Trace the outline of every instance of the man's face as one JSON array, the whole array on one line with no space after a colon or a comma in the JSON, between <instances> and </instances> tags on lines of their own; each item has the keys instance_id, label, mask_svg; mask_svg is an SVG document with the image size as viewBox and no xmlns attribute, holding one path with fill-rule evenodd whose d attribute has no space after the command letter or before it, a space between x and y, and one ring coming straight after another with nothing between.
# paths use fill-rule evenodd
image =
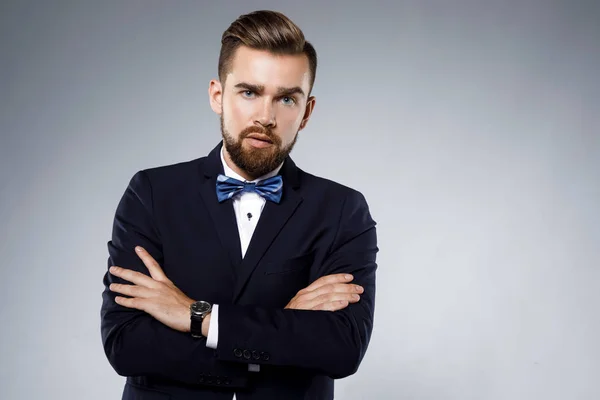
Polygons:
<instances>
[{"instance_id":1,"label":"man's face","mask_svg":"<svg viewBox=\"0 0 600 400\"><path fill-rule=\"evenodd\" d=\"M308 59L304 54L296 55L277 55L264 51L241 46L236 50L232 63L231 69L224 82L211 81L209 91L212 109L220 115L226 157L242 171L236 171L246 178L256 178L273 170L285 159L294 146L299 131L305 127L314 106L315 101L313 97L307 98L310 87L310 75Z\"/></svg>"}]
</instances>

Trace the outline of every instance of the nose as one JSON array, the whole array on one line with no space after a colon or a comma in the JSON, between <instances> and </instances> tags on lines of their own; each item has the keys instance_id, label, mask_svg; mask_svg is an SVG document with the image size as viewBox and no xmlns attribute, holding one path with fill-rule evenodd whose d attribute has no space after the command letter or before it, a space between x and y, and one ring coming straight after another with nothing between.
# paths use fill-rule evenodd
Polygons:
<instances>
[{"instance_id":1,"label":"nose","mask_svg":"<svg viewBox=\"0 0 600 400\"><path fill-rule=\"evenodd\" d=\"M265 98L261 108L258 112L255 118L255 122L265 127L275 128L276 124L276 120L275 115L274 108L270 99Z\"/></svg>"}]
</instances>

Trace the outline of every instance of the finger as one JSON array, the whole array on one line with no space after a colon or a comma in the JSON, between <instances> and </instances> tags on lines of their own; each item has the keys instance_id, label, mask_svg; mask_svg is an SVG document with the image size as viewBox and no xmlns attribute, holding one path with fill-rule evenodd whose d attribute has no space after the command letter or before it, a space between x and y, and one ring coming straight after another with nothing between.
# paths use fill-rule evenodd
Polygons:
<instances>
[{"instance_id":1,"label":"finger","mask_svg":"<svg viewBox=\"0 0 600 400\"><path fill-rule=\"evenodd\" d=\"M347 283L353 280L353 276L350 274L346 274L342 273L340 274L335 274L323 276L316 280L304 289L304 291L312 291L320 287L328 284L343 283Z\"/></svg>"},{"instance_id":2,"label":"finger","mask_svg":"<svg viewBox=\"0 0 600 400\"><path fill-rule=\"evenodd\" d=\"M327 293L329 294L322 295L316 298L303 303L302 308L307 309L312 309L316 306L320 304L337 301L346 301L350 303L355 303L359 301L361 297L357 294L343 293Z\"/></svg>"},{"instance_id":3,"label":"finger","mask_svg":"<svg viewBox=\"0 0 600 400\"><path fill-rule=\"evenodd\" d=\"M110 267L110 273L125 280L133 283L137 285L146 287L151 288L156 286L157 282L150 277L142 273L135 271L115 266Z\"/></svg>"},{"instance_id":4,"label":"finger","mask_svg":"<svg viewBox=\"0 0 600 400\"><path fill-rule=\"evenodd\" d=\"M301 294L307 299L313 299L319 296L329 293L354 293L361 294L364 292L364 288L360 285L345 283L338 283L336 284L330 284L322 286L312 291Z\"/></svg>"},{"instance_id":5,"label":"finger","mask_svg":"<svg viewBox=\"0 0 600 400\"><path fill-rule=\"evenodd\" d=\"M135 250L137 254L144 264L148 269L152 278L156 280L162 281L167 280L167 278L159 264L144 248L140 246L136 246Z\"/></svg>"},{"instance_id":6,"label":"finger","mask_svg":"<svg viewBox=\"0 0 600 400\"><path fill-rule=\"evenodd\" d=\"M311 310L332 311L337 311L347 307L350 303L347 301L335 301L331 302L328 302L319 304L312 308Z\"/></svg>"},{"instance_id":7,"label":"finger","mask_svg":"<svg viewBox=\"0 0 600 400\"><path fill-rule=\"evenodd\" d=\"M313 300L317 303L321 303L333 301L347 301L350 303L357 303L360 299L360 295L353 293L328 293L317 297Z\"/></svg>"},{"instance_id":8,"label":"finger","mask_svg":"<svg viewBox=\"0 0 600 400\"><path fill-rule=\"evenodd\" d=\"M132 308L144 311L144 302L137 298L127 298L119 296L115 296L115 302L120 305L128 308Z\"/></svg>"},{"instance_id":9,"label":"finger","mask_svg":"<svg viewBox=\"0 0 600 400\"><path fill-rule=\"evenodd\" d=\"M114 283L109 286L109 288L111 291L133 297L142 298L146 298L151 297L152 292L147 288L140 286L133 285L119 284Z\"/></svg>"}]
</instances>

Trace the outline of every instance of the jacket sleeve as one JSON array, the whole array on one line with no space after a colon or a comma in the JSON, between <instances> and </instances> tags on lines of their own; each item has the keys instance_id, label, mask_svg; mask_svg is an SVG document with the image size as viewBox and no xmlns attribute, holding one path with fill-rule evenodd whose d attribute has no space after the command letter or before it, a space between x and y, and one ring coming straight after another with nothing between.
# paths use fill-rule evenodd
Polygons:
<instances>
[{"instance_id":1,"label":"jacket sleeve","mask_svg":"<svg viewBox=\"0 0 600 400\"><path fill-rule=\"evenodd\" d=\"M367 349L373 327L375 291L377 241L375 223L371 217L364 197L359 192L353 191L344 201L337 233L328 254L320 268L319 276L345 272L354 274L353 283L360 284L365 289L359 302L335 312L325 311L270 309L259 307L222 304L219 310L219 336L217 356L220 360L288 366L314 369L333 378L343 378L356 372Z\"/></svg>"},{"instance_id":2,"label":"jacket sleeve","mask_svg":"<svg viewBox=\"0 0 600 400\"><path fill-rule=\"evenodd\" d=\"M103 278L104 287L101 310L101 334L104 350L109 361L118 374L124 376L150 376L190 383L216 384L217 378L224 377L218 381L228 382L229 387L244 386L246 365L218 361L215 357L214 350L206 347L206 339L195 339L188 334L171 329L143 311L127 308L116 304L114 300L116 294L108 289L111 282L131 284L113 275L107 271ZM108 242L109 259L107 267L114 265L133 270L149 275L147 268L135 253L134 246L139 245L145 248L159 264L163 266L163 255L160 236L153 219L152 191L149 180L144 171L140 171L133 176L117 208L112 233L112 240Z\"/></svg>"}]
</instances>

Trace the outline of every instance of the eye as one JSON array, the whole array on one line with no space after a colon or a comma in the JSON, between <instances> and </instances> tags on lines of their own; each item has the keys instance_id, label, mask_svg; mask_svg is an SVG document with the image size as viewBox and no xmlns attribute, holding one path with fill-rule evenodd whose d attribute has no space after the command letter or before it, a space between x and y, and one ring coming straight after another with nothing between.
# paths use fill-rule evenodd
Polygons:
<instances>
[{"instance_id":1,"label":"eye","mask_svg":"<svg viewBox=\"0 0 600 400\"><path fill-rule=\"evenodd\" d=\"M254 96L254 92L251 90L245 90L241 92L244 97L248 98L252 98Z\"/></svg>"},{"instance_id":2,"label":"eye","mask_svg":"<svg viewBox=\"0 0 600 400\"><path fill-rule=\"evenodd\" d=\"M294 105L296 102L294 98L289 96L285 96L280 100L286 105Z\"/></svg>"}]
</instances>

